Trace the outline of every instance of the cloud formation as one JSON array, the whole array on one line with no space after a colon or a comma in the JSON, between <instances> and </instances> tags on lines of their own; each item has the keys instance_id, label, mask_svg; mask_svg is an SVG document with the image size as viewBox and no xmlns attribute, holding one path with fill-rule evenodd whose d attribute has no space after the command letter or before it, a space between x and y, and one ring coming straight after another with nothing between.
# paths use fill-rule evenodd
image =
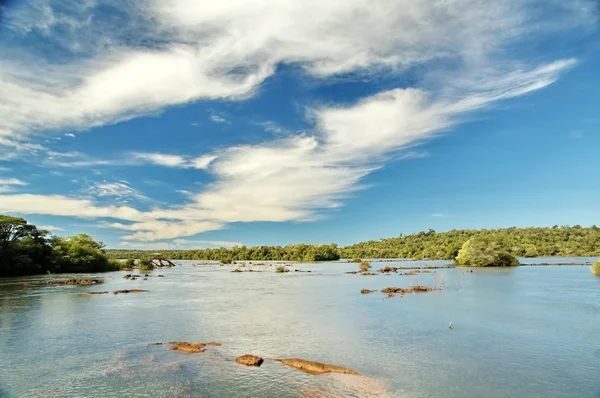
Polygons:
<instances>
[{"instance_id":1,"label":"cloud formation","mask_svg":"<svg viewBox=\"0 0 600 398\"><path fill-rule=\"evenodd\" d=\"M69 24L71 31L81 30L83 36L67 35L66 39L78 49L70 62L54 62L48 59L34 67L15 57L0 60L0 145L33 150L32 135L55 129L86 129L158 111L165 107L203 99L241 101L254 95L262 82L276 72L278 64L293 64L318 81L341 75L384 74L398 78L398 85L350 104L311 106L306 113L313 129L255 145L236 146L197 156L156 153L134 153L124 161L97 160L63 156L55 159L55 164L151 164L174 168L205 169L214 180L182 205L143 212L130 207L98 206L88 199L23 194L0 196L0 211L112 219L103 225L126 232L125 241L152 241L189 236L221 228L231 222L315 220L325 210L341 206L344 199L361 188L361 180L395 153L415 158L410 148L455 126L469 113L491 106L494 102L524 95L552 84L558 76L577 62L572 59L549 60L536 66L525 59L510 59L505 56L519 45L570 28L585 27L595 22L590 10L592 0L573 0L566 5L559 1L482 0L428 1L390 0L357 0L335 1L310 0L258 1L222 0L218 2L183 0L150 0L133 10L123 6L132 28L152 45L131 45L129 37L112 30L107 40L100 40L83 25ZM24 17L11 20L16 30L50 30L64 18L52 11L51 0L42 3L39 22ZM400 76L416 68L423 71L410 87ZM543 17L548 8L560 13L561 21L546 22ZM85 14L90 10L79 7L74 11ZM94 51L102 46L111 49L107 52Z\"/></svg>"}]
</instances>

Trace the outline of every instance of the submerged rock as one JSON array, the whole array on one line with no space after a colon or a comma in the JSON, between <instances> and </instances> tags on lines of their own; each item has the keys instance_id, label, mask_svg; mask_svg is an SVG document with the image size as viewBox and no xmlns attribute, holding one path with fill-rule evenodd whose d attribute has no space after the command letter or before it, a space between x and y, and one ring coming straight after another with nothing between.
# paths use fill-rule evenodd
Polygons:
<instances>
[{"instance_id":1,"label":"submerged rock","mask_svg":"<svg viewBox=\"0 0 600 398\"><path fill-rule=\"evenodd\" d=\"M103 283L105 281L98 279L83 279L79 280L75 279L70 279L72 280L50 281L49 280L48 285L55 286L76 285L90 285Z\"/></svg>"},{"instance_id":2,"label":"submerged rock","mask_svg":"<svg viewBox=\"0 0 600 398\"><path fill-rule=\"evenodd\" d=\"M245 355L238 357L235 361L240 364L242 364L248 366L260 366L263 362L263 358L257 356L251 355Z\"/></svg>"},{"instance_id":3,"label":"submerged rock","mask_svg":"<svg viewBox=\"0 0 600 398\"><path fill-rule=\"evenodd\" d=\"M199 343L195 343L176 341L172 341L168 343L171 345L170 349L172 350L184 352L189 353L200 353L205 351L207 345L214 346L219 346L222 344L215 342Z\"/></svg>"},{"instance_id":4,"label":"submerged rock","mask_svg":"<svg viewBox=\"0 0 600 398\"><path fill-rule=\"evenodd\" d=\"M123 275L123 279L129 279L133 276L130 274L128 274L124 276Z\"/></svg>"},{"instance_id":5,"label":"submerged rock","mask_svg":"<svg viewBox=\"0 0 600 398\"><path fill-rule=\"evenodd\" d=\"M394 267L387 266L379 270L380 273L384 273L397 272L398 268Z\"/></svg>"},{"instance_id":6,"label":"submerged rock","mask_svg":"<svg viewBox=\"0 0 600 398\"><path fill-rule=\"evenodd\" d=\"M362 272L361 275L366 276L373 276L377 275L377 273L369 272Z\"/></svg>"},{"instance_id":7,"label":"submerged rock","mask_svg":"<svg viewBox=\"0 0 600 398\"><path fill-rule=\"evenodd\" d=\"M121 294L136 293L145 292L149 292L149 290L135 289L132 289L128 290L117 290L112 293L115 294Z\"/></svg>"},{"instance_id":8,"label":"submerged rock","mask_svg":"<svg viewBox=\"0 0 600 398\"><path fill-rule=\"evenodd\" d=\"M337 373L355 375L360 375L359 373L352 370L338 366L326 364L295 358L291 358L287 359L282 359L279 361L287 366L295 368L304 372L317 375L331 373Z\"/></svg>"},{"instance_id":9,"label":"submerged rock","mask_svg":"<svg viewBox=\"0 0 600 398\"><path fill-rule=\"evenodd\" d=\"M361 294L367 294L375 292L377 290L362 289L361 292Z\"/></svg>"},{"instance_id":10,"label":"submerged rock","mask_svg":"<svg viewBox=\"0 0 600 398\"><path fill-rule=\"evenodd\" d=\"M427 292L435 290L437 290L427 286L415 285L417 286L412 286L408 288L403 288L391 287L385 288L380 291L383 293L389 293L387 294L394 293L403 294L419 292Z\"/></svg>"},{"instance_id":11,"label":"submerged rock","mask_svg":"<svg viewBox=\"0 0 600 398\"><path fill-rule=\"evenodd\" d=\"M103 292L87 292L83 293L86 295L98 295L107 294L110 292L106 291L101 291Z\"/></svg>"}]
</instances>

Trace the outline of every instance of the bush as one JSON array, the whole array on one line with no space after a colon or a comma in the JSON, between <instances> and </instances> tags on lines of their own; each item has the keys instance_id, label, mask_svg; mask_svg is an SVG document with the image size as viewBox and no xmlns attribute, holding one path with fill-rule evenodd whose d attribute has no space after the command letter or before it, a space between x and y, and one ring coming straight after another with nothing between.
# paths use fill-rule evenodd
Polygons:
<instances>
[{"instance_id":1,"label":"bush","mask_svg":"<svg viewBox=\"0 0 600 398\"><path fill-rule=\"evenodd\" d=\"M353 258L350 261L350 262L355 263L361 263L362 261L363 260L357 257Z\"/></svg>"},{"instance_id":2,"label":"bush","mask_svg":"<svg viewBox=\"0 0 600 398\"><path fill-rule=\"evenodd\" d=\"M456 258L456 264L461 265L479 267L496 266L500 267L509 266L518 266L519 262L510 252L505 242L484 236L477 236L466 241L460 250Z\"/></svg>"},{"instance_id":3,"label":"bush","mask_svg":"<svg viewBox=\"0 0 600 398\"><path fill-rule=\"evenodd\" d=\"M135 264L135 259L133 258L127 258L123 263L122 269L123 268L133 268Z\"/></svg>"},{"instance_id":4,"label":"bush","mask_svg":"<svg viewBox=\"0 0 600 398\"><path fill-rule=\"evenodd\" d=\"M220 260L221 265L230 264L234 263L233 262L233 259L231 257L227 257Z\"/></svg>"},{"instance_id":5,"label":"bush","mask_svg":"<svg viewBox=\"0 0 600 398\"><path fill-rule=\"evenodd\" d=\"M275 271L277 272L275 273L282 273L289 272L289 271L285 266L281 265L277 267Z\"/></svg>"},{"instance_id":6,"label":"bush","mask_svg":"<svg viewBox=\"0 0 600 398\"><path fill-rule=\"evenodd\" d=\"M152 260L153 259L140 259L138 265L138 269L141 271L150 271L154 269L154 264Z\"/></svg>"},{"instance_id":7,"label":"bush","mask_svg":"<svg viewBox=\"0 0 600 398\"><path fill-rule=\"evenodd\" d=\"M367 261L361 261L359 267L360 271L362 272L366 272L370 270L371 268L371 264Z\"/></svg>"},{"instance_id":8,"label":"bush","mask_svg":"<svg viewBox=\"0 0 600 398\"><path fill-rule=\"evenodd\" d=\"M591 269L592 273L597 276L600 276L600 260L592 264Z\"/></svg>"}]
</instances>

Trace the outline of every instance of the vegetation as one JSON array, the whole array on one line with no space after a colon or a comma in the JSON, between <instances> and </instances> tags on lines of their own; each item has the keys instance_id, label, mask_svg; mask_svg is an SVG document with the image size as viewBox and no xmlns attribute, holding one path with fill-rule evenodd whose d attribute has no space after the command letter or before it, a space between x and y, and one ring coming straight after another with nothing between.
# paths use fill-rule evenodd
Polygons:
<instances>
[{"instance_id":1,"label":"vegetation","mask_svg":"<svg viewBox=\"0 0 600 398\"><path fill-rule=\"evenodd\" d=\"M65 238L50 236L48 231L40 230L22 218L0 215L0 277L28 275L49 273L103 272L116 269L116 263L109 260L104 251L103 243L94 241L89 235L81 234Z\"/></svg>"},{"instance_id":2,"label":"vegetation","mask_svg":"<svg viewBox=\"0 0 600 398\"><path fill-rule=\"evenodd\" d=\"M355 263L361 263L362 261L363 260L357 257L352 259L351 258L350 262Z\"/></svg>"},{"instance_id":3,"label":"vegetation","mask_svg":"<svg viewBox=\"0 0 600 398\"><path fill-rule=\"evenodd\" d=\"M510 255L517 257L560 256L600 256L600 228L593 226L587 229L577 225L572 227L530 228L510 228L491 230L453 230L446 232L437 232L433 230L394 238L363 242L341 248L334 244L326 245L314 245L262 246L252 247L240 246L229 249L225 248L212 249L164 251L161 256L174 260L182 259L193 260L235 261L239 260L262 261L270 260L279 261L334 261L340 258L347 258L359 263L361 258L371 258L454 259L465 243L473 237L486 237L492 240L502 241ZM141 257L149 255L150 251L108 250L107 254L113 258Z\"/></svg>"},{"instance_id":4,"label":"vegetation","mask_svg":"<svg viewBox=\"0 0 600 398\"><path fill-rule=\"evenodd\" d=\"M130 269L134 267L135 265L135 259L130 257L131 258L127 258L123 263L123 268L130 268Z\"/></svg>"},{"instance_id":5,"label":"vegetation","mask_svg":"<svg viewBox=\"0 0 600 398\"><path fill-rule=\"evenodd\" d=\"M276 267L276 273L282 273L289 272L289 271L285 266L281 265Z\"/></svg>"},{"instance_id":6,"label":"vegetation","mask_svg":"<svg viewBox=\"0 0 600 398\"><path fill-rule=\"evenodd\" d=\"M516 266L520 264L514 255L510 253L508 243L502 240L497 240L489 236L476 236L467 240L460 250L456 258L456 264L463 265L480 267L495 266Z\"/></svg>"},{"instance_id":7,"label":"vegetation","mask_svg":"<svg viewBox=\"0 0 600 398\"><path fill-rule=\"evenodd\" d=\"M152 259L147 258L143 258L138 261L138 267L139 271L150 271L154 269L154 263L152 260Z\"/></svg>"},{"instance_id":8,"label":"vegetation","mask_svg":"<svg viewBox=\"0 0 600 398\"><path fill-rule=\"evenodd\" d=\"M509 253L516 257L557 256L600 256L600 228L593 226L587 229L577 225L572 227L530 228L510 228L490 230L453 230L446 232L437 232L433 230L399 237L358 243L340 249L340 257L345 258L373 258L454 259L466 241L474 237L482 236L498 241L504 242Z\"/></svg>"},{"instance_id":9,"label":"vegetation","mask_svg":"<svg viewBox=\"0 0 600 398\"><path fill-rule=\"evenodd\" d=\"M370 270L371 269L371 265L370 262L366 261L361 261L359 267L360 271L362 272L366 272Z\"/></svg>"},{"instance_id":10,"label":"vegetation","mask_svg":"<svg viewBox=\"0 0 600 398\"><path fill-rule=\"evenodd\" d=\"M594 275L599 276L600 276L600 261L597 261L591 266L591 270Z\"/></svg>"},{"instance_id":11,"label":"vegetation","mask_svg":"<svg viewBox=\"0 0 600 398\"><path fill-rule=\"evenodd\" d=\"M238 246L230 249L224 248L189 250L169 250L161 252L161 257L173 260L204 260L219 261L225 264L230 264L236 261L248 260L253 261L335 261L340 258L340 252L336 244L323 245L319 245L297 244L299 245L277 246L258 246L254 247ZM107 253L111 258L127 258L129 257L140 258L150 253L149 251L131 250L108 250Z\"/></svg>"}]
</instances>

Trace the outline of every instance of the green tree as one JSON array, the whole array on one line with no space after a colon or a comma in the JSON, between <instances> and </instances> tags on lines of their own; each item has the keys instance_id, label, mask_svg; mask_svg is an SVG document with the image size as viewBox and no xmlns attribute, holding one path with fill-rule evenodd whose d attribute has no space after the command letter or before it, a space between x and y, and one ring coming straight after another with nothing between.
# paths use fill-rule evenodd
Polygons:
<instances>
[{"instance_id":1,"label":"green tree","mask_svg":"<svg viewBox=\"0 0 600 398\"><path fill-rule=\"evenodd\" d=\"M592 264L591 269L592 273L597 276L600 276L600 260Z\"/></svg>"},{"instance_id":2,"label":"green tree","mask_svg":"<svg viewBox=\"0 0 600 398\"><path fill-rule=\"evenodd\" d=\"M508 250L506 242L489 237L474 237L466 241L456 257L457 264L462 265L482 267L493 266L514 266L519 265L518 260Z\"/></svg>"},{"instance_id":3,"label":"green tree","mask_svg":"<svg viewBox=\"0 0 600 398\"><path fill-rule=\"evenodd\" d=\"M152 259L146 258L142 258L144 259L140 259L138 263L138 269L141 271L150 271L154 269L154 261L153 263Z\"/></svg>"},{"instance_id":4,"label":"green tree","mask_svg":"<svg viewBox=\"0 0 600 398\"><path fill-rule=\"evenodd\" d=\"M52 250L46 238L47 232L38 230L35 225L27 223L27 221L22 218L0 215L0 276L10 276L27 275L46 272L51 264L52 260Z\"/></svg>"},{"instance_id":5,"label":"green tree","mask_svg":"<svg viewBox=\"0 0 600 398\"><path fill-rule=\"evenodd\" d=\"M54 272L101 272L114 269L114 265L110 264L103 250L104 245L100 242L95 241L91 236L84 234L77 235L65 238L55 237L51 239L54 260L53 269Z\"/></svg>"}]
</instances>

